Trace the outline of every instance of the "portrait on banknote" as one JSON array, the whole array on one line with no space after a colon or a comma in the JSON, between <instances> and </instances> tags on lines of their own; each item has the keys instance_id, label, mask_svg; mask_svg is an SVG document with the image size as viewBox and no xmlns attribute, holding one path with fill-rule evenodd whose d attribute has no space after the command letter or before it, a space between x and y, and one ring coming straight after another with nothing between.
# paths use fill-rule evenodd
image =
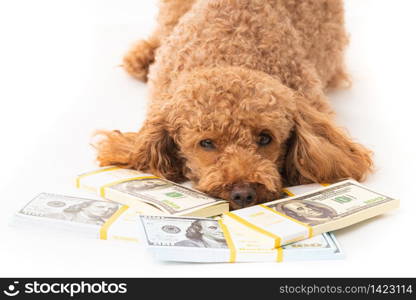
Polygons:
<instances>
[{"instance_id":1,"label":"portrait on banknote","mask_svg":"<svg viewBox=\"0 0 416 300\"><path fill-rule=\"evenodd\" d=\"M112 202L96 201L92 200L90 201L85 201L79 204L76 204L68 207L63 210L65 217L71 221L90 224L102 225L118 210L119 206L118 204Z\"/></svg>"},{"instance_id":2,"label":"portrait on banknote","mask_svg":"<svg viewBox=\"0 0 416 300\"><path fill-rule=\"evenodd\" d=\"M286 215L304 223L306 223L312 226L330 221L333 218L337 215L336 211L332 208L324 204L310 201L301 200L287 200L289 201L282 202L269 206L269 207L274 209Z\"/></svg>"},{"instance_id":3,"label":"portrait on banknote","mask_svg":"<svg viewBox=\"0 0 416 300\"><path fill-rule=\"evenodd\" d=\"M108 201L81 199L55 195L46 195L38 197L33 200L20 211L20 213L25 215L56 219L74 222L87 224L102 225L119 209L120 205L116 203Z\"/></svg>"},{"instance_id":4,"label":"portrait on banknote","mask_svg":"<svg viewBox=\"0 0 416 300\"><path fill-rule=\"evenodd\" d=\"M194 220L186 230L186 239L175 243L175 246L191 247L208 248L227 248L226 240L220 227L217 221L203 220Z\"/></svg>"},{"instance_id":5,"label":"portrait on banknote","mask_svg":"<svg viewBox=\"0 0 416 300\"><path fill-rule=\"evenodd\" d=\"M146 190L149 190L161 187L166 187L170 184L166 182L159 179L142 179L140 180L134 180L125 182L112 186L112 188L117 190L121 192L124 192L132 194L136 194Z\"/></svg>"}]
</instances>

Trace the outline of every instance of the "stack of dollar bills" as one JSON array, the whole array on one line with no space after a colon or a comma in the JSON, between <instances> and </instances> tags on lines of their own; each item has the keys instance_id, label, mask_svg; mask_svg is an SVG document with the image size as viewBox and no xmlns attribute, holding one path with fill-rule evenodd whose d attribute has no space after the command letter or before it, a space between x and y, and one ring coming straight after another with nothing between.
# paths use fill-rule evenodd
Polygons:
<instances>
[{"instance_id":1,"label":"stack of dollar bills","mask_svg":"<svg viewBox=\"0 0 416 300\"><path fill-rule=\"evenodd\" d=\"M262 247L257 240L246 236L244 231L235 230L226 226L221 219L217 220L205 218L158 216L145 216L140 216L143 231L142 235L149 249L157 259L168 261L197 262L211 263L216 262L276 262L296 260L313 260L336 259L342 258L343 254L333 234L329 233L321 234L312 238L274 249Z\"/></svg>"},{"instance_id":2,"label":"stack of dollar bills","mask_svg":"<svg viewBox=\"0 0 416 300\"><path fill-rule=\"evenodd\" d=\"M78 188L90 191L104 198L133 207L139 206L139 209L147 214L153 214L156 208L158 210L157 214L165 215L186 216L211 217L227 212L229 208L228 202L221 199L214 198L195 190L152 175L143 173L133 170L114 167L108 167L95 170L79 175L76 179L76 185Z\"/></svg>"},{"instance_id":3,"label":"stack of dollar bills","mask_svg":"<svg viewBox=\"0 0 416 300\"><path fill-rule=\"evenodd\" d=\"M148 247L158 259L172 261L205 262L247 262L336 259L344 256L333 234L329 232L345 227L386 212L398 206L400 201L372 191L352 180L347 180L331 185L310 184L283 189L282 199L230 212L228 210L228 202L210 197L187 187L175 184L152 175L124 169L109 167L82 174L77 177L76 184L78 188L83 188L101 196L99 200L44 193L38 195L15 214L12 224L19 227L34 229L39 228L105 240L116 240L131 241Z\"/></svg>"},{"instance_id":4,"label":"stack of dollar bills","mask_svg":"<svg viewBox=\"0 0 416 300\"><path fill-rule=\"evenodd\" d=\"M40 229L80 236L88 238L95 238L105 240L109 240L113 239L138 242L139 232L138 221L138 217L142 212L136 209L132 209L127 206L111 201L90 199L66 196L57 194L41 193L27 204L14 215L11 225L15 227L33 229L39 228Z\"/></svg>"}]
</instances>

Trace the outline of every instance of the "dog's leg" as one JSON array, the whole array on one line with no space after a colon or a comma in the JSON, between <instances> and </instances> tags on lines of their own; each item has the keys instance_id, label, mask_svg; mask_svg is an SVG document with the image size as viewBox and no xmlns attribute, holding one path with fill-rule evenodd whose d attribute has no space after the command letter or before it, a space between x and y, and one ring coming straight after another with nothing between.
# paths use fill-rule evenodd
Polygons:
<instances>
[{"instance_id":1,"label":"dog's leg","mask_svg":"<svg viewBox=\"0 0 416 300\"><path fill-rule=\"evenodd\" d=\"M343 0L320 0L308 1L288 0L283 2L290 15L293 26L301 33L302 38L301 42L303 47L306 51L308 60L314 65L321 80L324 88L337 88L348 87L350 84L349 76L345 70L344 61L344 49L348 42L348 37L345 30L344 21Z\"/></svg>"},{"instance_id":2,"label":"dog's leg","mask_svg":"<svg viewBox=\"0 0 416 300\"><path fill-rule=\"evenodd\" d=\"M148 70L154 59L156 49L160 46L163 41L172 31L180 19L192 6L195 0L161 0L157 27L153 34L146 40L140 40L125 56L123 62L123 66L128 73L134 77L142 81L147 81Z\"/></svg>"}]
</instances>

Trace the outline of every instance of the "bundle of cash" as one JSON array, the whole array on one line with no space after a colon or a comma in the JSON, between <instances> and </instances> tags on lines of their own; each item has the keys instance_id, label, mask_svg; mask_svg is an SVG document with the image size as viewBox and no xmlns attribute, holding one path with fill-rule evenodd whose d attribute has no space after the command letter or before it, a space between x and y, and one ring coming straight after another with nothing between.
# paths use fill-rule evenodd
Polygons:
<instances>
[{"instance_id":1,"label":"bundle of cash","mask_svg":"<svg viewBox=\"0 0 416 300\"><path fill-rule=\"evenodd\" d=\"M343 253L333 235L328 233L300 242L275 249L262 249L257 240L248 238L244 232L229 228L220 220L201 218L158 216L141 216L142 232L142 238L149 249L157 259L168 261L197 262L211 263L216 262L277 262L293 260L309 260L338 259L343 257Z\"/></svg>"},{"instance_id":2,"label":"bundle of cash","mask_svg":"<svg viewBox=\"0 0 416 300\"><path fill-rule=\"evenodd\" d=\"M224 223L232 230L244 231L247 237L257 241L259 247L266 249L275 248L291 243L309 238L318 234L343 228L389 211L399 206L399 200L388 197L373 191L352 180L346 180L323 188L286 199L277 200L260 205L249 207L224 214Z\"/></svg>"},{"instance_id":3,"label":"bundle of cash","mask_svg":"<svg viewBox=\"0 0 416 300\"><path fill-rule=\"evenodd\" d=\"M151 206L158 209L161 215L210 217L220 215L229 210L229 205L227 201L214 198L192 189L157 177L150 174L146 174L133 170L114 167L107 167L79 175L76 179L76 187L91 191L106 199L114 201L132 207L146 203ZM144 213L152 214L150 211Z\"/></svg>"},{"instance_id":4,"label":"bundle of cash","mask_svg":"<svg viewBox=\"0 0 416 300\"><path fill-rule=\"evenodd\" d=\"M134 210L114 202L103 200L97 200L65 196L61 195L45 193L41 193L27 204L19 211L15 215L12 221L11 225L17 227L30 229L34 227L81 236L106 240L112 239L138 242L139 233L138 224L139 220L138 216L142 212L137 208ZM157 213L156 208L153 213Z\"/></svg>"}]
</instances>

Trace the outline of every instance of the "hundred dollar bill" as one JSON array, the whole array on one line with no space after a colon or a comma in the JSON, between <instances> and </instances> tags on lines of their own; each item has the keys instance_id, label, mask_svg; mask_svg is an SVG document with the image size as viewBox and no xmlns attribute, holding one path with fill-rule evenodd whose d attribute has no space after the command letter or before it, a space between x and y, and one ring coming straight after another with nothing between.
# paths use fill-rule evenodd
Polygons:
<instances>
[{"instance_id":1,"label":"hundred dollar bill","mask_svg":"<svg viewBox=\"0 0 416 300\"><path fill-rule=\"evenodd\" d=\"M141 216L142 238L148 248L157 259L168 261L195 262L276 262L291 260L311 260L338 259L343 257L343 253L332 234L322 234L307 240L275 249L262 249L256 240L248 238L243 232L229 228L220 220L184 217L158 216Z\"/></svg>"},{"instance_id":2,"label":"hundred dollar bill","mask_svg":"<svg viewBox=\"0 0 416 300\"><path fill-rule=\"evenodd\" d=\"M16 213L12 221L11 225L16 227L31 228L41 228L59 232L72 233L86 237L97 238L104 240L117 239L137 242L139 234L138 226L140 210L137 208L133 210L127 206L115 202L104 200L96 200L45 193L41 193ZM145 207L147 211L152 208ZM154 209L155 214L158 211Z\"/></svg>"},{"instance_id":3,"label":"hundred dollar bill","mask_svg":"<svg viewBox=\"0 0 416 300\"><path fill-rule=\"evenodd\" d=\"M399 200L380 194L369 189L352 180L346 180L311 192L285 199L278 200L259 205L238 210L223 215L224 223L230 227L245 231L247 236L258 241L264 248L276 248L296 241L303 240L322 233L337 230L389 211L399 206Z\"/></svg>"},{"instance_id":4,"label":"hundred dollar bill","mask_svg":"<svg viewBox=\"0 0 416 300\"><path fill-rule=\"evenodd\" d=\"M220 215L229 210L229 205L227 201L211 197L203 193L194 190L157 177L150 174L146 174L133 170L114 167L107 167L79 175L76 180L76 187L94 192L104 198L133 207L141 203L147 203L158 209L163 214L182 216L189 216L208 217ZM151 215L152 213L146 213Z\"/></svg>"}]
</instances>

